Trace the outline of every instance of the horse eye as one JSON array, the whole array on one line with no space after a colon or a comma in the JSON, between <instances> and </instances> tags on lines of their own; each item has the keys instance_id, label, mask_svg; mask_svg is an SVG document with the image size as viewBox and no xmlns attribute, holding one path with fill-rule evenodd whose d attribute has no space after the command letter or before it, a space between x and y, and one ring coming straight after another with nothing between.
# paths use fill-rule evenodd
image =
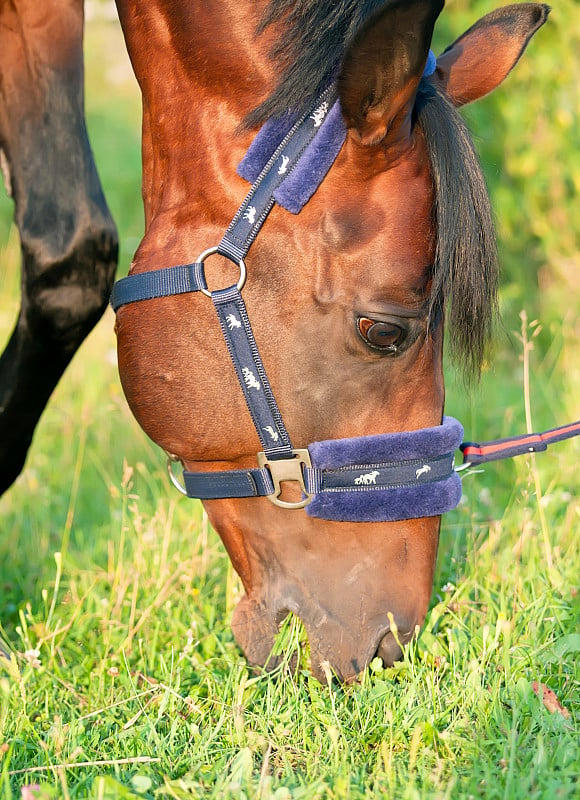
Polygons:
<instances>
[{"instance_id":1,"label":"horse eye","mask_svg":"<svg viewBox=\"0 0 580 800\"><path fill-rule=\"evenodd\" d=\"M378 321L363 317L359 317L357 321L357 328L360 335L367 345L375 349L395 353L403 342L406 332L402 327L394 323L385 321Z\"/></svg>"}]
</instances>

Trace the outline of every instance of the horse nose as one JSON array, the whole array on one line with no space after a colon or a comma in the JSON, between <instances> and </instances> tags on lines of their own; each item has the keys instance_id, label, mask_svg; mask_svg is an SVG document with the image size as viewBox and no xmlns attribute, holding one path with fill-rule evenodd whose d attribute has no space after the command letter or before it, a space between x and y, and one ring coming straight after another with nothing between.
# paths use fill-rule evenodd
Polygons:
<instances>
[{"instance_id":1,"label":"horse nose","mask_svg":"<svg viewBox=\"0 0 580 800\"><path fill-rule=\"evenodd\" d=\"M325 683L328 678L328 668L339 681L350 683L359 679L362 673L376 656L382 659L384 667L390 667L397 661L401 660L403 656L402 646L411 638L412 634L401 636L389 630L382 635L376 647L371 646L364 652L359 652L357 648L353 650L343 647L333 649L331 655L325 658L311 647L311 668L314 675L320 682Z\"/></svg>"},{"instance_id":2,"label":"horse nose","mask_svg":"<svg viewBox=\"0 0 580 800\"><path fill-rule=\"evenodd\" d=\"M382 638L377 649L376 655L381 658L385 667L390 667L397 661L402 660L403 652L399 639L389 630Z\"/></svg>"},{"instance_id":3,"label":"horse nose","mask_svg":"<svg viewBox=\"0 0 580 800\"><path fill-rule=\"evenodd\" d=\"M403 631L391 620L393 628L383 626L380 632L375 630L376 639L371 630L359 629L357 638L349 638L342 629L338 638L329 644L328 637L323 647L320 642L315 642L315 637L309 633L311 648L311 668L314 675L321 682L327 682L329 668L337 679L345 683L350 683L359 679L374 658L378 656L382 660L384 667L390 667L403 658L403 648L413 637L416 628L407 624L402 625Z\"/></svg>"}]
</instances>

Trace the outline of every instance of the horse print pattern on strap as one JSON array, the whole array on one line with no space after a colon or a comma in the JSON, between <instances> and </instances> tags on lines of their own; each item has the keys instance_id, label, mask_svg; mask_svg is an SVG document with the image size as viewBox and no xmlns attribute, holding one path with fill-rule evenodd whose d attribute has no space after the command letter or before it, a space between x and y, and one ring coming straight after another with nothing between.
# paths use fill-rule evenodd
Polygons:
<instances>
[{"instance_id":1,"label":"horse print pattern on strap","mask_svg":"<svg viewBox=\"0 0 580 800\"><path fill-rule=\"evenodd\" d=\"M372 472L361 475L355 478L354 483L356 485L367 485L376 484L376 480L380 473L379 471L373 470Z\"/></svg>"},{"instance_id":2,"label":"horse print pattern on strap","mask_svg":"<svg viewBox=\"0 0 580 800\"><path fill-rule=\"evenodd\" d=\"M241 329L241 323L237 317L233 314L226 315L226 322L229 330L233 330L238 328Z\"/></svg>"},{"instance_id":3,"label":"horse print pattern on strap","mask_svg":"<svg viewBox=\"0 0 580 800\"><path fill-rule=\"evenodd\" d=\"M258 391L260 391L261 386L254 373L247 367L242 367L242 373L245 383L248 388L252 388ZM263 428L265 430L272 426L268 426Z\"/></svg>"}]
</instances>

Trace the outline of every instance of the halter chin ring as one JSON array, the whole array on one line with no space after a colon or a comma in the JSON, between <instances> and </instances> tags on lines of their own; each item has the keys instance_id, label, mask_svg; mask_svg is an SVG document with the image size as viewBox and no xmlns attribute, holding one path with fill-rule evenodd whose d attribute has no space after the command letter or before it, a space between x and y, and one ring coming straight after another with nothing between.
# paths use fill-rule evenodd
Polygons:
<instances>
[{"instance_id":1,"label":"halter chin ring","mask_svg":"<svg viewBox=\"0 0 580 800\"><path fill-rule=\"evenodd\" d=\"M178 457L172 454L167 452L167 461L166 465L168 474L172 484L181 494L188 496L187 490L185 487L178 479L175 475L172 468L174 463L179 463L182 467L184 466L182 460Z\"/></svg>"},{"instance_id":2,"label":"halter chin ring","mask_svg":"<svg viewBox=\"0 0 580 800\"><path fill-rule=\"evenodd\" d=\"M266 496L273 504L286 509L301 509L308 505L314 497L308 493L305 485L303 467L311 467L310 453L307 449L292 450L292 458L286 458L274 460L269 460L265 452L258 452L257 459L260 468L268 467L274 486L274 493ZM305 496L303 500L295 502L284 501L280 499L283 482L297 482Z\"/></svg>"},{"instance_id":3,"label":"halter chin ring","mask_svg":"<svg viewBox=\"0 0 580 800\"><path fill-rule=\"evenodd\" d=\"M230 258L239 268L240 272L240 276L236 285L237 290L241 292L245 284L247 276L247 269L243 258L240 258L237 262ZM203 251L198 257L195 263L203 264L207 258L218 253L218 247L214 246ZM200 290L204 295L211 298L211 293L209 289L201 286ZM228 258L230 256L223 256Z\"/></svg>"}]
</instances>

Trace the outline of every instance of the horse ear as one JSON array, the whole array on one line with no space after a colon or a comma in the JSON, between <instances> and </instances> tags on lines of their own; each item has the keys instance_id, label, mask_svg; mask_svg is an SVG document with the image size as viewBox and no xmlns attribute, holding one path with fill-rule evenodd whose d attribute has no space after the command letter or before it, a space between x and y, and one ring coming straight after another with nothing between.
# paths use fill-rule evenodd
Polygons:
<instances>
[{"instance_id":1,"label":"horse ear","mask_svg":"<svg viewBox=\"0 0 580 800\"><path fill-rule=\"evenodd\" d=\"M483 17L448 48L437 60L437 68L432 80L441 86L454 104L458 107L478 99L495 89L506 77L520 58L532 37L548 18L550 7L540 3L521 3L500 8Z\"/></svg>"},{"instance_id":2,"label":"horse ear","mask_svg":"<svg viewBox=\"0 0 580 800\"><path fill-rule=\"evenodd\" d=\"M386 140L386 144L411 138L411 118L417 90L427 59L435 22L444 5L444 0L388 0L355 37L346 53L338 80L339 94L346 123L364 145L373 145Z\"/></svg>"}]
</instances>

